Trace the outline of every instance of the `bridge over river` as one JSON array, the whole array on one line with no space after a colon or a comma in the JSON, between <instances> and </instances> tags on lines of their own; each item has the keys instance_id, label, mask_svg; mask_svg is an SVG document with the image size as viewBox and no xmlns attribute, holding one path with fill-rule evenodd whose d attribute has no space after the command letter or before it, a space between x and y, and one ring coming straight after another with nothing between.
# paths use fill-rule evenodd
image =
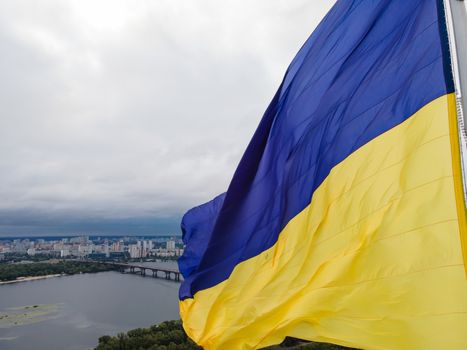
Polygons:
<instances>
[{"instance_id":1,"label":"bridge over river","mask_svg":"<svg viewBox=\"0 0 467 350\"><path fill-rule=\"evenodd\" d=\"M107 265L111 265L117 267L121 273L125 273L138 274L142 276L147 276L155 278L160 278L173 281L180 282L181 278L181 273L177 270L173 269L169 269L161 267L147 266L136 264L127 263L107 262L102 262Z\"/></svg>"},{"instance_id":2,"label":"bridge over river","mask_svg":"<svg viewBox=\"0 0 467 350\"><path fill-rule=\"evenodd\" d=\"M84 259L69 259L75 261L87 262L92 263L98 263L113 266L117 268L122 273L138 274L138 275L169 280L172 280L178 282L182 281L183 279L180 272L176 269L172 269L163 267L151 266L147 266L136 263L124 263L112 261L98 260Z\"/></svg>"}]
</instances>

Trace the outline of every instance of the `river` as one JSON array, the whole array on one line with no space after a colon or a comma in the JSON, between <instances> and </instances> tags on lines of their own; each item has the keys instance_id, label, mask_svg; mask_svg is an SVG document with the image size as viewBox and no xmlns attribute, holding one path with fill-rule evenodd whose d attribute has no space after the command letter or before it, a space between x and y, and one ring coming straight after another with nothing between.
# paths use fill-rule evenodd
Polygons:
<instances>
[{"instance_id":1,"label":"river","mask_svg":"<svg viewBox=\"0 0 467 350\"><path fill-rule=\"evenodd\" d=\"M0 286L0 350L20 350L24 349L47 350L53 349L74 350L90 349L97 345L98 338L103 335L112 335L138 327L146 327L167 320L178 319L178 283L166 280L114 272L102 272L102 273L67 276ZM165 265L172 268L176 266L170 263Z\"/></svg>"}]
</instances>

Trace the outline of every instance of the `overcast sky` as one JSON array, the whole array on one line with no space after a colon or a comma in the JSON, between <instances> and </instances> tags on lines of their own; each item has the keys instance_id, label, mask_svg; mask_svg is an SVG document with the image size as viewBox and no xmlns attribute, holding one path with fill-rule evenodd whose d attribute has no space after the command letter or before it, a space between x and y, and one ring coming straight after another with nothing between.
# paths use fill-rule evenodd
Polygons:
<instances>
[{"instance_id":1,"label":"overcast sky","mask_svg":"<svg viewBox=\"0 0 467 350\"><path fill-rule=\"evenodd\" d=\"M245 148L294 55L331 6L334 1L286 0L40 0L1 0L0 9L0 236L21 234L96 233L142 234L155 233L178 233L178 221L187 209L210 199L225 190Z\"/></svg>"}]
</instances>

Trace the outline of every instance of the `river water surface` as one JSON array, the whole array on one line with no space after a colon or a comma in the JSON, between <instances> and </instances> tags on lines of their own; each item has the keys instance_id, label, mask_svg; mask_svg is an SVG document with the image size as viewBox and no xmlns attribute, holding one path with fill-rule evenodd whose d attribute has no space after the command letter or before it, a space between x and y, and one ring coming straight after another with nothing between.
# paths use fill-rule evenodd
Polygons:
<instances>
[{"instance_id":1,"label":"river water surface","mask_svg":"<svg viewBox=\"0 0 467 350\"><path fill-rule=\"evenodd\" d=\"M178 319L178 283L170 281L114 272L102 272L102 273L67 276L0 286L0 350L20 350L24 349L47 350L53 349L74 350L90 349L97 345L98 338L105 334L112 335L138 327L146 327L167 320ZM176 264L170 264L166 267L175 268Z\"/></svg>"}]
</instances>

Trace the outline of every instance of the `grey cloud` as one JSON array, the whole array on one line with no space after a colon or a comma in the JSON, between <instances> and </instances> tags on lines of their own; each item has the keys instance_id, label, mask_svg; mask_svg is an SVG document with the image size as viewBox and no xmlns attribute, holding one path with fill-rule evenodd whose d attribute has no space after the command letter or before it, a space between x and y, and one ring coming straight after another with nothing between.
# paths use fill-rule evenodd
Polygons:
<instances>
[{"instance_id":1,"label":"grey cloud","mask_svg":"<svg viewBox=\"0 0 467 350\"><path fill-rule=\"evenodd\" d=\"M125 220L176 221L184 211L224 191L247 144L294 54L334 1L314 2L302 0L224 0L143 0L136 2L125 0L50 0L38 2L33 0L5 0L0 3L0 169L0 236L36 217L42 217L38 225L53 227L52 222L74 218L73 222Z\"/></svg>"}]
</instances>

